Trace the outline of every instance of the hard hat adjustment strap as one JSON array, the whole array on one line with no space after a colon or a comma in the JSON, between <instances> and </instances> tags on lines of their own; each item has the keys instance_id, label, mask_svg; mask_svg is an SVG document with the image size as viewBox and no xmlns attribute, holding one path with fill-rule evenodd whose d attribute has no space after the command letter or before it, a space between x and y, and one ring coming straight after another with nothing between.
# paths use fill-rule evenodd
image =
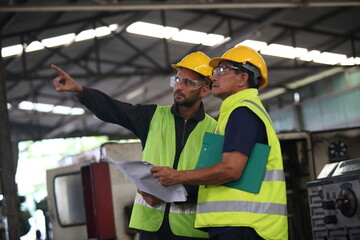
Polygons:
<instances>
[{"instance_id":1,"label":"hard hat adjustment strap","mask_svg":"<svg viewBox=\"0 0 360 240\"><path fill-rule=\"evenodd\" d=\"M261 75L259 69L252 64L247 62L245 64L241 63L239 63L239 67L242 68L240 67L247 69L247 70L252 72L254 76L254 82L255 86L259 86L258 85L261 79Z\"/></svg>"}]
</instances>

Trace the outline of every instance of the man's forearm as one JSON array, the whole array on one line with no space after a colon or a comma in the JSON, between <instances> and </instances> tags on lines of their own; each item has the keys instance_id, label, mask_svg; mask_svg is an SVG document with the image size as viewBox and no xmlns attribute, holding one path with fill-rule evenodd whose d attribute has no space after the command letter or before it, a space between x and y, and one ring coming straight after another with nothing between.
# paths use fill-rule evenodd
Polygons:
<instances>
[{"instance_id":1,"label":"man's forearm","mask_svg":"<svg viewBox=\"0 0 360 240\"><path fill-rule=\"evenodd\" d=\"M235 180L229 172L228 169L224 168L222 163L215 164L216 165L202 169L192 170L185 170L179 171L166 167L154 167L151 169L154 177L157 178L160 183L165 186L170 186L178 184L206 185L216 185Z\"/></svg>"},{"instance_id":2,"label":"man's forearm","mask_svg":"<svg viewBox=\"0 0 360 240\"><path fill-rule=\"evenodd\" d=\"M215 185L222 184L227 182L237 180L229 173L231 172L224 163L221 162L210 167L204 168L205 169L190 170L180 171L179 181L183 183L183 184L206 185Z\"/></svg>"},{"instance_id":3,"label":"man's forearm","mask_svg":"<svg viewBox=\"0 0 360 240\"><path fill-rule=\"evenodd\" d=\"M216 185L221 184L239 179L246 164L248 157L243 153L233 151L235 152L223 153L223 160L215 165L201 169L177 171L168 167L154 167L150 170L155 178L157 178L160 183L165 186L170 186L178 184L208 185Z\"/></svg>"}]
</instances>

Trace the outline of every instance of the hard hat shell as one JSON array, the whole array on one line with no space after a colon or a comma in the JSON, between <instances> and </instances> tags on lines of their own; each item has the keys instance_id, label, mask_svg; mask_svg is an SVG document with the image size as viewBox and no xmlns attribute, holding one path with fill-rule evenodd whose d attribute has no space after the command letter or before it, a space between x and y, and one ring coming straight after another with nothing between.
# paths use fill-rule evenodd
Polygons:
<instances>
[{"instance_id":1,"label":"hard hat shell","mask_svg":"<svg viewBox=\"0 0 360 240\"><path fill-rule=\"evenodd\" d=\"M261 78L258 85L259 88L263 88L267 86L268 84L268 72L266 64L264 60L260 54L258 52L251 48L246 46L238 45L224 53L222 57L216 58L214 58L211 60L209 65L214 68L215 67L222 61L226 60L235 62L240 63L244 65L247 63L250 63L256 67L260 72Z\"/></svg>"},{"instance_id":2,"label":"hard hat shell","mask_svg":"<svg viewBox=\"0 0 360 240\"><path fill-rule=\"evenodd\" d=\"M175 69L179 69L181 67L189 69L207 77L210 77L212 73L212 68L209 66L210 58L202 52L198 51L189 54L184 57L181 61L176 64L172 64L171 66Z\"/></svg>"}]
</instances>

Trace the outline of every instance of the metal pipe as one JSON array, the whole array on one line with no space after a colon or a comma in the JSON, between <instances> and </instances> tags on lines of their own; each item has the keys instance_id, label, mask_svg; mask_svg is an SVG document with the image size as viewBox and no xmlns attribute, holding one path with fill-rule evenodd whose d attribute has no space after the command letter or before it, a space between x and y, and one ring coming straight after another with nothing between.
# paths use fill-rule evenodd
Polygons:
<instances>
[{"instance_id":1,"label":"metal pipe","mask_svg":"<svg viewBox=\"0 0 360 240\"><path fill-rule=\"evenodd\" d=\"M113 3L103 4L99 5L95 4L60 4L26 5L15 5L13 4L1 7L0 12L55 12L102 11L139 11L162 10L193 10L226 9L262 8L287 8L310 7L337 7L360 6L360 1L347 1L325 2L308 2L304 3L300 2L297 3L293 2L273 2L269 3L267 2L245 3L195 3L191 1L190 2L174 3L176 4L168 3L140 3L135 4Z\"/></svg>"}]
</instances>

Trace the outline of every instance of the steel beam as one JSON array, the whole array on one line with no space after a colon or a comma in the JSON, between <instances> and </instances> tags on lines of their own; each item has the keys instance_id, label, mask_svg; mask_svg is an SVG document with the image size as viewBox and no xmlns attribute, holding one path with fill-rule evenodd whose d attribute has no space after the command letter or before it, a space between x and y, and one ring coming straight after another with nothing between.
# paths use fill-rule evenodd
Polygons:
<instances>
[{"instance_id":1,"label":"steel beam","mask_svg":"<svg viewBox=\"0 0 360 240\"><path fill-rule=\"evenodd\" d=\"M0 57L0 124L0 168L1 184L3 189L3 193L5 201L5 213L7 220L8 231L8 235L10 240L20 239L19 232L19 224L18 203L17 190L15 180L16 166L13 154L10 134L9 123L9 119L7 107L6 88L5 84L4 67L1 55ZM1 36L0 38L0 50L1 48Z\"/></svg>"},{"instance_id":2,"label":"steel beam","mask_svg":"<svg viewBox=\"0 0 360 240\"><path fill-rule=\"evenodd\" d=\"M360 6L360 1L338 1L316 2L301 1L297 2L260 2L238 3L205 3L190 1L185 1L178 3L172 3L168 2L164 3L158 2L138 2L130 4L128 3L117 3L95 4L53 4L31 5L5 5L0 8L0 12L68 12L91 11L140 11L163 10L187 10L232 9L257 8L288 8L311 7L337 7L356 6Z\"/></svg>"}]
</instances>

